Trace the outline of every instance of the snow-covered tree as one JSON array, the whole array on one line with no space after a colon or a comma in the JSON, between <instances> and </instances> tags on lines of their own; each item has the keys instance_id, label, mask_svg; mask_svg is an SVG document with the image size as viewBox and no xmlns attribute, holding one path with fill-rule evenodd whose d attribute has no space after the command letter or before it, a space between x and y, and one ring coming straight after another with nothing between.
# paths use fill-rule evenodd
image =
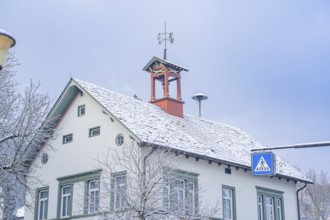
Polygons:
<instances>
[{"instance_id":1,"label":"snow-covered tree","mask_svg":"<svg viewBox=\"0 0 330 220\"><path fill-rule=\"evenodd\" d=\"M102 171L101 187L105 189L105 193L101 196L100 202L105 201L97 205L102 216L106 219L137 219L142 220L179 219L183 220L198 219L208 219L213 215L219 211L218 204L214 204L211 206L204 206L199 199L201 193L201 188L196 182L187 180L183 181L177 175L188 175L189 171L181 171L178 165L178 160L183 159L182 155L173 152L169 149L161 148L148 144L139 144L134 141L130 144L125 144L117 148L110 148L104 157L97 159ZM109 196L111 202L109 203Z\"/></svg>"},{"instance_id":2,"label":"snow-covered tree","mask_svg":"<svg viewBox=\"0 0 330 220\"><path fill-rule=\"evenodd\" d=\"M315 183L313 184L308 184L307 186L300 194L299 200L300 204L300 210L302 219L307 220L330 220L330 182L328 174L322 170L318 175L314 170L309 170L306 175L310 179Z\"/></svg>"},{"instance_id":3,"label":"snow-covered tree","mask_svg":"<svg viewBox=\"0 0 330 220\"><path fill-rule=\"evenodd\" d=\"M39 91L39 85L32 82L27 86L23 92L19 92L19 88L14 79L16 73L15 68L18 64L13 53L10 53L3 68L0 72L0 215L0 219L5 220L14 219L15 214L18 207L24 204L24 198L25 192L28 188L26 182L29 168L37 150L45 141L51 137L52 131L51 126L47 125L51 122L44 122L45 117L48 113L50 105L50 100L47 94L41 94Z\"/></svg>"}]
</instances>

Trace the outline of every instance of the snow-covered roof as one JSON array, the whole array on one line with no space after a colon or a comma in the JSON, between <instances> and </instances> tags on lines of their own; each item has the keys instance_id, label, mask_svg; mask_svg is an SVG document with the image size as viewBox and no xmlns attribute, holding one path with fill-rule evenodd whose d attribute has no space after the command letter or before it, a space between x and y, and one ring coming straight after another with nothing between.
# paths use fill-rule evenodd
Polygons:
<instances>
[{"instance_id":1,"label":"snow-covered roof","mask_svg":"<svg viewBox=\"0 0 330 220\"><path fill-rule=\"evenodd\" d=\"M182 118L173 116L165 112L157 106L140 100L133 97L126 96L90 83L75 79L78 85L93 97L119 120L142 141L170 148L176 151L181 152L210 160L248 169L251 167L251 149L264 147L260 143L241 130L224 124L215 122L192 116L186 115ZM305 182L311 182L307 178L293 167L278 157L276 157L277 162L276 171L278 176Z\"/></svg>"}]
</instances>

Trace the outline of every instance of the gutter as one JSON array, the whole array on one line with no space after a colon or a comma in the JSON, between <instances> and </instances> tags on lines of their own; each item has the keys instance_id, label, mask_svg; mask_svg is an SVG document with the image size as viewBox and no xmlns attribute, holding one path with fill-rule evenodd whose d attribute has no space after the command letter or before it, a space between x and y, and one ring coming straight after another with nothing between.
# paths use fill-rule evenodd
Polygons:
<instances>
[{"instance_id":1,"label":"gutter","mask_svg":"<svg viewBox=\"0 0 330 220\"><path fill-rule=\"evenodd\" d=\"M297 205L298 211L297 209L298 213L298 220L300 220L300 211L299 196L299 192L305 188L306 188L307 184L308 183L304 182L304 186L302 188L298 189L296 193L297 199Z\"/></svg>"}]
</instances>

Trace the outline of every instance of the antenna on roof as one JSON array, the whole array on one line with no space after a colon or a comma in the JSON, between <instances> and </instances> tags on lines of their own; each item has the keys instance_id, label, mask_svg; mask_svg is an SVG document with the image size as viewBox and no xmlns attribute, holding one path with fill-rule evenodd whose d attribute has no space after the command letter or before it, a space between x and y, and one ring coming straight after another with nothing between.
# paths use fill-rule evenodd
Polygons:
<instances>
[{"instance_id":1,"label":"antenna on roof","mask_svg":"<svg viewBox=\"0 0 330 220\"><path fill-rule=\"evenodd\" d=\"M193 96L192 97L193 100L197 100L199 103L199 117L201 117L201 101L209 99L208 98L205 94L201 93L198 93Z\"/></svg>"},{"instance_id":2,"label":"antenna on roof","mask_svg":"<svg viewBox=\"0 0 330 220\"><path fill-rule=\"evenodd\" d=\"M160 45L164 40L165 45L164 52L164 60L168 59L167 58L167 49L166 45L167 46L166 42L168 41L172 44L174 41L173 32L166 32L166 21L165 24L165 32L163 33L159 33L158 36L158 41Z\"/></svg>"}]
</instances>

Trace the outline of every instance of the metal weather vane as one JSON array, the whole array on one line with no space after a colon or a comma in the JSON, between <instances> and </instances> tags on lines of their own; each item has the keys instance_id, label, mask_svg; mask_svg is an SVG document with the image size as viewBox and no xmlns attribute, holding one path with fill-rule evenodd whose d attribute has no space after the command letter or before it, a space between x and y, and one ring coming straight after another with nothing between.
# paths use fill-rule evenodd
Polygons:
<instances>
[{"instance_id":1,"label":"metal weather vane","mask_svg":"<svg viewBox=\"0 0 330 220\"><path fill-rule=\"evenodd\" d=\"M171 45L174 41L173 34L173 32L167 32L166 29L166 22L165 25L165 32L163 33L159 33L158 36L158 41L160 45L163 41L165 43L164 54L164 60L168 59L167 58L167 41L171 43Z\"/></svg>"}]
</instances>

